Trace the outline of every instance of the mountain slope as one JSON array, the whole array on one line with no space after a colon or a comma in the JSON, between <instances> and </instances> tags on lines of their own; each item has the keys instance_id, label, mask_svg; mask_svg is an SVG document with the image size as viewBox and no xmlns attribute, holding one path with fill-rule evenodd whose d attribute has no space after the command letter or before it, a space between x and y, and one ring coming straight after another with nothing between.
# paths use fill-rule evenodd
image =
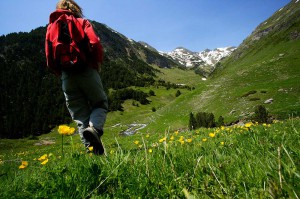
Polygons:
<instances>
[{"instance_id":1,"label":"mountain slope","mask_svg":"<svg viewBox=\"0 0 300 199\"><path fill-rule=\"evenodd\" d=\"M226 85L223 89L229 88L230 93L241 96L246 93L252 90L258 91L257 93L249 96L248 98L240 98L237 102L235 109L240 105L245 104L248 106L264 103L265 100L273 98L274 103L266 105L270 111L280 117L287 117L292 114L299 115L300 107L300 61L299 57L300 51L300 2L293 0L288 5L274 13L270 18L260 24L253 32L222 65L223 69L218 71L213 79L222 85ZM248 100L255 100L251 102Z\"/></svg>"},{"instance_id":2,"label":"mountain slope","mask_svg":"<svg viewBox=\"0 0 300 199\"><path fill-rule=\"evenodd\" d=\"M277 12L267 20L261 23L253 32L229 57L222 61L220 65L210 78L203 84L196 86L196 89L179 97L171 104L158 111L155 116L156 120L148 126L148 131L155 130L157 126L161 126L178 128L187 127L189 114L191 112L210 112L214 113L215 117L224 116L226 122L230 122L238 120L242 120L252 115L256 105L264 105L273 117L282 119L290 117L300 116L300 39L299 35L300 29L300 1L293 0L293 1ZM267 103L268 99L272 103Z\"/></svg>"},{"instance_id":3,"label":"mountain slope","mask_svg":"<svg viewBox=\"0 0 300 199\"><path fill-rule=\"evenodd\" d=\"M102 72L102 76L103 80L108 88L124 88L129 86L136 85L142 86L145 84L143 83L150 84L154 82L153 76L155 78L155 71L151 65L156 65L163 68L169 68L176 67L180 66L172 60L160 55L160 54L145 47L140 43L128 38L120 33L115 31L109 27L103 24L93 21L93 23L95 30L100 37L103 46L105 50L105 59Z\"/></svg>"},{"instance_id":4,"label":"mountain slope","mask_svg":"<svg viewBox=\"0 0 300 199\"><path fill-rule=\"evenodd\" d=\"M0 79L0 97L1 101L0 124L0 138L6 137L15 138L48 132L52 128L58 124L70 122L70 116L64 105L64 98L61 91L60 79L46 71L46 63L44 49L44 43L46 27L40 27L28 33L13 33L6 35L0 36L0 64L1 70ZM129 39L103 24L92 22L96 31L100 37L105 50L104 63L102 67L101 77L107 92L109 88L115 89L133 86L152 85L155 81L157 69L154 69L151 65L167 68L179 66L171 60L162 56L158 53L150 50L139 43Z\"/></svg>"}]
</instances>

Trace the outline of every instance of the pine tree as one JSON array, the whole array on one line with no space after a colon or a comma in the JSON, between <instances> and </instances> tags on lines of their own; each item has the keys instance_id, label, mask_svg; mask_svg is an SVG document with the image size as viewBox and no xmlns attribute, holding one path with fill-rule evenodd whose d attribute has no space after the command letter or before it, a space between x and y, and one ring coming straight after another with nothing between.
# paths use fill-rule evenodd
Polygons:
<instances>
[{"instance_id":1,"label":"pine tree","mask_svg":"<svg viewBox=\"0 0 300 199\"><path fill-rule=\"evenodd\" d=\"M197 124L194 116L192 112L191 111L189 118L189 130L193 130L197 128Z\"/></svg>"}]
</instances>

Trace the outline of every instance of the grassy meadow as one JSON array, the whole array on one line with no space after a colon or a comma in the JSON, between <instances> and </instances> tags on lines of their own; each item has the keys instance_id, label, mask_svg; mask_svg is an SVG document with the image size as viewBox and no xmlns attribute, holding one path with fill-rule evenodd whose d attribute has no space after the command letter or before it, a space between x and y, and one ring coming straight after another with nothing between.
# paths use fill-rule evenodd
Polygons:
<instances>
[{"instance_id":1,"label":"grassy meadow","mask_svg":"<svg viewBox=\"0 0 300 199\"><path fill-rule=\"evenodd\" d=\"M41 136L18 140L0 140L0 198L300 198L300 149L299 145L300 135L300 119L289 119L284 121L275 121L271 124L259 124L250 122L243 125L238 125L208 129L199 129L195 131L173 131L166 129L158 133L138 133L132 136L116 136L106 135L102 137L106 150L106 156L96 156L91 153L87 153L79 141L79 135L65 136L58 133L57 128L50 133Z\"/></svg>"}]
</instances>

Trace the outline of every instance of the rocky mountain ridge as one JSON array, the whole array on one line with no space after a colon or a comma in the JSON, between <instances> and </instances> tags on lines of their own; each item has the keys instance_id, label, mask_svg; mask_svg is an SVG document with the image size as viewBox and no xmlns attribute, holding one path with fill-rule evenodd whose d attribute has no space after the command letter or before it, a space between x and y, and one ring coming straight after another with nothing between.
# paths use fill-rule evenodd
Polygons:
<instances>
[{"instance_id":1,"label":"rocky mountain ridge","mask_svg":"<svg viewBox=\"0 0 300 199\"><path fill-rule=\"evenodd\" d=\"M170 52L160 52L160 54L170 58L189 68L192 67L210 66L213 67L222 59L230 55L236 49L235 47L231 47L217 48L213 50L208 49L198 52L193 52L187 49L182 47L179 47Z\"/></svg>"},{"instance_id":2,"label":"rocky mountain ridge","mask_svg":"<svg viewBox=\"0 0 300 199\"><path fill-rule=\"evenodd\" d=\"M230 58L232 61L237 60L246 56L251 50L254 46L258 49L264 48L265 42L267 40L275 45L283 40L287 40L294 41L300 39L300 31L297 27L297 23L299 22L300 2L299 0L291 0L291 2L285 6L274 13L271 17L267 19L257 26L255 30L244 40L234 52Z\"/></svg>"}]
</instances>

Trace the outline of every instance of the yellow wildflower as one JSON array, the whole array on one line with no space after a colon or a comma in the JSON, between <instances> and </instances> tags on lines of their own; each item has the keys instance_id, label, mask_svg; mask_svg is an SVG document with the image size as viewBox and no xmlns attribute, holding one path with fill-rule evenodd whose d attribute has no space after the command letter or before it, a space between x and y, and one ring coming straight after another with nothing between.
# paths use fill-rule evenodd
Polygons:
<instances>
[{"instance_id":1,"label":"yellow wildflower","mask_svg":"<svg viewBox=\"0 0 300 199\"><path fill-rule=\"evenodd\" d=\"M40 163L43 165L44 165L48 163L48 159L46 159L42 162Z\"/></svg>"},{"instance_id":2,"label":"yellow wildflower","mask_svg":"<svg viewBox=\"0 0 300 199\"><path fill-rule=\"evenodd\" d=\"M148 134L147 133L146 138L149 138L151 136Z\"/></svg>"},{"instance_id":3,"label":"yellow wildflower","mask_svg":"<svg viewBox=\"0 0 300 199\"><path fill-rule=\"evenodd\" d=\"M149 149L148 152L151 153L152 153L152 149Z\"/></svg>"},{"instance_id":4,"label":"yellow wildflower","mask_svg":"<svg viewBox=\"0 0 300 199\"><path fill-rule=\"evenodd\" d=\"M68 125L60 125L58 129L59 134L64 135L70 135L74 134L75 130L75 128L67 126Z\"/></svg>"},{"instance_id":5,"label":"yellow wildflower","mask_svg":"<svg viewBox=\"0 0 300 199\"><path fill-rule=\"evenodd\" d=\"M202 141L205 142L207 141L207 138L203 138Z\"/></svg>"},{"instance_id":6,"label":"yellow wildflower","mask_svg":"<svg viewBox=\"0 0 300 199\"><path fill-rule=\"evenodd\" d=\"M183 140L179 140L179 142L183 145L185 141Z\"/></svg>"},{"instance_id":7,"label":"yellow wildflower","mask_svg":"<svg viewBox=\"0 0 300 199\"><path fill-rule=\"evenodd\" d=\"M245 127L248 128L252 126L254 124L251 122L249 122L245 124Z\"/></svg>"},{"instance_id":8,"label":"yellow wildflower","mask_svg":"<svg viewBox=\"0 0 300 199\"><path fill-rule=\"evenodd\" d=\"M174 137L173 134L170 138L170 140L174 140Z\"/></svg>"},{"instance_id":9,"label":"yellow wildflower","mask_svg":"<svg viewBox=\"0 0 300 199\"><path fill-rule=\"evenodd\" d=\"M23 165L21 165L20 164L19 169L23 169L27 167Z\"/></svg>"},{"instance_id":10,"label":"yellow wildflower","mask_svg":"<svg viewBox=\"0 0 300 199\"><path fill-rule=\"evenodd\" d=\"M69 130L69 135L73 135L75 131L75 128L73 127L72 126Z\"/></svg>"},{"instance_id":11,"label":"yellow wildflower","mask_svg":"<svg viewBox=\"0 0 300 199\"><path fill-rule=\"evenodd\" d=\"M179 131L178 130L173 133L176 135L178 135Z\"/></svg>"},{"instance_id":12,"label":"yellow wildflower","mask_svg":"<svg viewBox=\"0 0 300 199\"><path fill-rule=\"evenodd\" d=\"M22 161L22 165L27 166L28 166L28 162L26 161Z\"/></svg>"},{"instance_id":13,"label":"yellow wildflower","mask_svg":"<svg viewBox=\"0 0 300 199\"><path fill-rule=\"evenodd\" d=\"M138 145L139 143L139 141L137 140L133 142L135 143L134 144Z\"/></svg>"},{"instance_id":14,"label":"yellow wildflower","mask_svg":"<svg viewBox=\"0 0 300 199\"><path fill-rule=\"evenodd\" d=\"M165 141L166 141L166 137L163 138L158 141L161 143Z\"/></svg>"},{"instance_id":15,"label":"yellow wildflower","mask_svg":"<svg viewBox=\"0 0 300 199\"><path fill-rule=\"evenodd\" d=\"M88 148L89 151L93 151L93 146L91 146L89 147Z\"/></svg>"},{"instance_id":16,"label":"yellow wildflower","mask_svg":"<svg viewBox=\"0 0 300 199\"><path fill-rule=\"evenodd\" d=\"M45 154L43 155L39 158L37 159L40 161L45 160L49 157L47 156L49 155Z\"/></svg>"},{"instance_id":17,"label":"yellow wildflower","mask_svg":"<svg viewBox=\"0 0 300 199\"><path fill-rule=\"evenodd\" d=\"M192 142L192 138L191 140L190 138L186 140L189 144L190 143Z\"/></svg>"},{"instance_id":18,"label":"yellow wildflower","mask_svg":"<svg viewBox=\"0 0 300 199\"><path fill-rule=\"evenodd\" d=\"M222 142L219 143L222 145L226 144L222 141Z\"/></svg>"},{"instance_id":19,"label":"yellow wildflower","mask_svg":"<svg viewBox=\"0 0 300 199\"><path fill-rule=\"evenodd\" d=\"M215 137L215 133L209 133L209 137L213 137L211 138Z\"/></svg>"},{"instance_id":20,"label":"yellow wildflower","mask_svg":"<svg viewBox=\"0 0 300 199\"><path fill-rule=\"evenodd\" d=\"M28 166L28 162L26 161L22 161L21 166L20 164L19 169L23 169L27 167Z\"/></svg>"}]
</instances>

